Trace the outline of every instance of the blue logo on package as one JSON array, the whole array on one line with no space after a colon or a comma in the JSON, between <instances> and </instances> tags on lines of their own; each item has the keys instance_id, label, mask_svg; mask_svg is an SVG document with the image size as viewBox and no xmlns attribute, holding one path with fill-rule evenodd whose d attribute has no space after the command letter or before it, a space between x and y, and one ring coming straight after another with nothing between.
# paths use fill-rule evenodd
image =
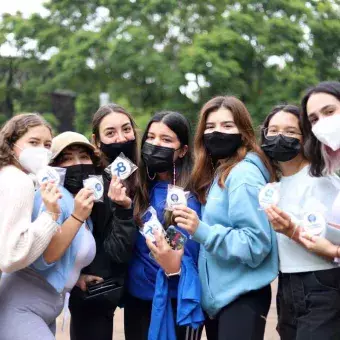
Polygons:
<instances>
[{"instance_id":1,"label":"blue logo on package","mask_svg":"<svg viewBox=\"0 0 340 340\"><path fill-rule=\"evenodd\" d=\"M144 215L142 219L144 223L150 220L152 216L152 213L149 211L147 211Z\"/></svg>"},{"instance_id":2,"label":"blue logo on package","mask_svg":"<svg viewBox=\"0 0 340 340\"><path fill-rule=\"evenodd\" d=\"M102 185L99 183L98 182L95 186L95 188L97 191L101 191L102 189Z\"/></svg>"},{"instance_id":3,"label":"blue logo on package","mask_svg":"<svg viewBox=\"0 0 340 340\"><path fill-rule=\"evenodd\" d=\"M115 172L116 172L118 177L120 177L120 175L125 173L127 169L124 163L123 162L119 162L117 165L116 169L115 167Z\"/></svg>"},{"instance_id":4,"label":"blue logo on package","mask_svg":"<svg viewBox=\"0 0 340 340\"><path fill-rule=\"evenodd\" d=\"M171 196L170 196L172 201L174 202L178 202L179 198L177 194L171 194Z\"/></svg>"},{"instance_id":5,"label":"blue logo on package","mask_svg":"<svg viewBox=\"0 0 340 340\"><path fill-rule=\"evenodd\" d=\"M270 189L268 189L265 193L265 195L266 197L271 198L273 196L274 192L274 190Z\"/></svg>"},{"instance_id":6,"label":"blue logo on package","mask_svg":"<svg viewBox=\"0 0 340 340\"><path fill-rule=\"evenodd\" d=\"M309 216L308 214L308 220L310 223L314 223L316 220L316 216L314 214L310 214Z\"/></svg>"}]
</instances>

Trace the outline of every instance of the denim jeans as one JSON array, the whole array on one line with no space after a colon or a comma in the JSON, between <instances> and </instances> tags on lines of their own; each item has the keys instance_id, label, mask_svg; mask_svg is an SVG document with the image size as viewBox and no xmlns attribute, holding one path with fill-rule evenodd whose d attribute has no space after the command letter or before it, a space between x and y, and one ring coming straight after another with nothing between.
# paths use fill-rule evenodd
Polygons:
<instances>
[{"instance_id":1,"label":"denim jeans","mask_svg":"<svg viewBox=\"0 0 340 340\"><path fill-rule=\"evenodd\" d=\"M279 284L277 298L278 326L277 329L282 340L340 340L340 268L331 269L311 272L285 274L279 273Z\"/></svg>"}]
</instances>

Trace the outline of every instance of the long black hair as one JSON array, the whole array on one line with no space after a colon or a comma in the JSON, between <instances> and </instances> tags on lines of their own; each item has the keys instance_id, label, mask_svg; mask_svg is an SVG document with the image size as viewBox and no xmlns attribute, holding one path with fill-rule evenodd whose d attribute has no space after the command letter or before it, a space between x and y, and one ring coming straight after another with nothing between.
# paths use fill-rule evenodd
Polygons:
<instances>
[{"instance_id":1,"label":"long black hair","mask_svg":"<svg viewBox=\"0 0 340 340\"><path fill-rule=\"evenodd\" d=\"M170 130L174 132L179 140L182 147L187 145L188 149L184 157L178 158L175 165L176 169L176 185L180 186L185 189L190 190L190 177L193 162L192 158L191 141L190 142L191 131L190 124L186 117L180 113L171 111L162 111L155 114L148 123L142 138L141 145L142 148L147 138L150 127L154 122L161 122L167 126ZM138 176L138 181L139 185L136 192L135 201L135 217L138 222L141 223L141 217L148 207L149 205L149 188L151 180L149 179L144 161L141 159L139 163Z\"/></svg>"},{"instance_id":2,"label":"long black hair","mask_svg":"<svg viewBox=\"0 0 340 340\"><path fill-rule=\"evenodd\" d=\"M302 100L301 104L302 108L302 124L304 139L304 151L307 158L311 161L311 165L310 172L312 176L318 177L322 176L325 169L325 162L322 156L321 149L322 144L315 136L312 131L312 127L310 122L308 118L307 109L307 103L312 94L319 93L325 93L331 95L336 98L340 101L340 82L325 81L327 82L322 82L315 86L308 89Z\"/></svg>"}]
</instances>

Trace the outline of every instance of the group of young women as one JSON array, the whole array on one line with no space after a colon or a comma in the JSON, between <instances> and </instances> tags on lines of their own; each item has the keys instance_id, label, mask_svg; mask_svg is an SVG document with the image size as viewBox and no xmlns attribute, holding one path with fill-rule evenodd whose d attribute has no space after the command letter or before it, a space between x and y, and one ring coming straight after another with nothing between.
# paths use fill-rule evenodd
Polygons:
<instances>
[{"instance_id":1,"label":"group of young women","mask_svg":"<svg viewBox=\"0 0 340 340\"><path fill-rule=\"evenodd\" d=\"M75 132L64 132L53 138L51 128L42 117L36 114L23 114L15 116L4 125L0 133L0 268L3 273L0 282L0 337L4 340L46 340L55 338L56 317L68 306L71 314L70 336L72 340L112 339L114 311L118 306L124 307L125 339L130 340L181 340L200 339L204 325L208 340L242 339L263 339L271 298L271 282L279 275L277 302L279 335L283 339L340 339L340 269L336 260L340 257L340 247L321 236L311 235L301 222L306 213L321 211L327 222L335 228L339 226L334 218L340 191L340 181L333 171L340 169L340 118L340 82L324 82L310 89L303 98L301 108L291 105L276 106L268 115L261 129L261 139L258 143L249 112L242 101L230 96L212 98L202 107L192 148L190 124L183 114L170 111L160 111L151 118L140 141L132 115L116 104L101 106L94 115L92 126L92 143L84 136ZM139 168L125 181L109 173L105 169L122 153ZM51 181L37 185L37 172L41 163L65 172L63 186ZM258 199L261 188L273 181L279 195L278 204L261 208ZM92 190L85 187L83 181L93 176L102 176L104 193L102 201L97 201ZM169 208L169 191L185 192L186 204L176 204ZM113 294L98 294L89 298L89 289L101 284L114 287ZM153 228L150 237L144 229L150 222L163 228Z\"/></svg>"}]
</instances>

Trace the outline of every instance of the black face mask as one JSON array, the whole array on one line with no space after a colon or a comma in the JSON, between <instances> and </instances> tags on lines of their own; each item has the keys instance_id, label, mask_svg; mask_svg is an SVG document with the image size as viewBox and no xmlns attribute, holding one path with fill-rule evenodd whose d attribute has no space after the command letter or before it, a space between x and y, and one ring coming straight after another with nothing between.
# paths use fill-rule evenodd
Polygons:
<instances>
[{"instance_id":1,"label":"black face mask","mask_svg":"<svg viewBox=\"0 0 340 340\"><path fill-rule=\"evenodd\" d=\"M173 166L174 160L174 153L176 150L172 148L165 147L153 145L149 143L145 142L142 148L142 158L144 162L148 169L148 172L153 174L157 173L161 173L170 170Z\"/></svg>"},{"instance_id":2,"label":"black face mask","mask_svg":"<svg viewBox=\"0 0 340 340\"><path fill-rule=\"evenodd\" d=\"M64 186L69 192L75 195L83 188L83 180L87 179L90 175L94 175L95 173L95 168L93 164L79 164L81 165L76 165L65 167L66 169L66 173L65 177Z\"/></svg>"},{"instance_id":3,"label":"black face mask","mask_svg":"<svg viewBox=\"0 0 340 340\"><path fill-rule=\"evenodd\" d=\"M211 156L213 160L217 160L226 158L231 157L242 144L242 134L237 134L223 133L215 131L215 132L204 134L204 144L207 151Z\"/></svg>"},{"instance_id":4,"label":"black face mask","mask_svg":"<svg viewBox=\"0 0 340 340\"><path fill-rule=\"evenodd\" d=\"M300 153L301 145L299 139L291 137L287 137L281 134L276 135L278 136L270 136L265 137L265 140L261 147L268 157L276 161L283 162L289 161L296 157Z\"/></svg>"},{"instance_id":5,"label":"black face mask","mask_svg":"<svg viewBox=\"0 0 340 340\"><path fill-rule=\"evenodd\" d=\"M122 143L114 143L106 144L102 142L100 144L100 149L108 159L111 164L117 157L118 157L121 152L127 157L132 160L134 154L136 142L136 140L132 140Z\"/></svg>"}]
</instances>

